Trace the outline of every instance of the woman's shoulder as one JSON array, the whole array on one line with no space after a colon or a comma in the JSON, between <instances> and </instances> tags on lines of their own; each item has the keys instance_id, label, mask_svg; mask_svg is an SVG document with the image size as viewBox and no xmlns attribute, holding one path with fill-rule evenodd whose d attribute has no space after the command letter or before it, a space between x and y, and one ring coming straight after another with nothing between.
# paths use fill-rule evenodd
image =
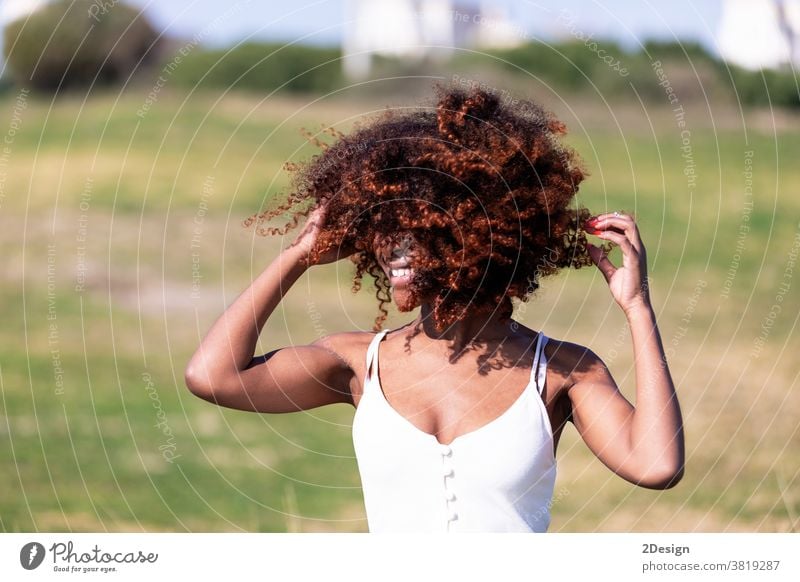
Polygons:
<instances>
[{"instance_id":1,"label":"woman's shoulder","mask_svg":"<svg viewBox=\"0 0 800 582\"><path fill-rule=\"evenodd\" d=\"M311 344L313 345L326 348L338 354L353 367L358 365L365 356L370 343L376 337L377 333L373 331L364 331L356 330L352 331L334 332L320 337Z\"/></svg>"},{"instance_id":2,"label":"woman's shoulder","mask_svg":"<svg viewBox=\"0 0 800 582\"><path fill-rule=\"evenodd\" d=\"M584 379L587 374L593 373L599 367L605 367L599 356L589 348L580 344L560 339L547 335L544 331L538 332L520 324L517 329L523 334L530 337L532 341L536 340L537 333L541 333L547 340L544 348L544 354L548 364L548 368L562 377L564 382L568 384Z\"/></svg>"},{"instance_id":3,"label":"woman's shoulder","mask_svg":"<svg viewBox=\"0 0 800 582\"><path fill-rule=\"evenodd\" d=\"M525 325L515 320L512 325L514 332L514 336L512 341L516 341L521 346L528 346L523 349L529 349L536 345L540 335L545 342L543 349L544 355L547 361L553 363L555 368L562 368L562 363L566 364L573 361L578 357L578 353L584 348L580 345L558 339L549 335L543 330L536 330Z\"/></svg>"},{"instance_id":4,"label":"woman's shoulder","mask_svg":"<svg viewBox=\"0 0 800 582\"><path fill-rule=\"evenodd\" d=\"M587 379L606 370L605 364L597 354L589 348L580 344L548 337L548 341L545 347L545 353L549 366L558 371L563 377L566 384L570 385Z\"/></svg>"}]
</instances>

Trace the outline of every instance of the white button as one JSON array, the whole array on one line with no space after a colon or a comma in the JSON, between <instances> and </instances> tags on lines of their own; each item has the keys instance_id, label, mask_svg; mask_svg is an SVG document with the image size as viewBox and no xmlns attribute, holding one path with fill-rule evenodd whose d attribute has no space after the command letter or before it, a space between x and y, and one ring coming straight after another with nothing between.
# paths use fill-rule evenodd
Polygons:
<instances>
[{"instance_id":1,"label":"white button","mask_svg":"<svg viewBox=\"0 0 800 582\"><path fill-rule=\"evenodd\" d=\"M453 511L449 513L448 517L448 521L454 521L458 519L458 515L457 512Z\"/></svg>"},{"instance_id":2,"label":"white button","mask_svg":"<svg viewBox=\"0 0 800 582\"><path fill-rule=\"evenodd\" d=\"M447 490L446 493L446 499L449 501L454 501L456 498L456 496L454 492L450 490Z\"/></svg>"},{"instance_id":3,"label":"white button","mask_svg":"<svg viewBox=\"0 0 800 582\"><path fill-rule=\"evenodd\" d=\"M454 475L454 471L452 467L444 467L443 471L443 475L446 477L450 477Z\"/></svg>"},{"instance_id":4,"label":"white button","mask_svg":"<svg viewBox=\"0 0 800 582\"><path fill-rule=\"evenodd\" d=\"M445 456L450 456L452 453L452 448L448 445L441 445L440 450L442 455Z\"/></svg>"}]
</instances>

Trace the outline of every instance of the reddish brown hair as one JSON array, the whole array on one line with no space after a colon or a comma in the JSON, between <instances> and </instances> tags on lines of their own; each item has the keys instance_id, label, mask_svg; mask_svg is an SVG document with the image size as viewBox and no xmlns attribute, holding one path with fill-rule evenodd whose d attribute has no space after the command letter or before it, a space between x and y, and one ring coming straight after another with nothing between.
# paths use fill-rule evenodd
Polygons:
<instances>
[{"instance_id":1,"label":"reddish brown hair","mask_svg":"<svg viewBox=\"0 0 800 582\"><path fill-rule=\"evenodd\" d=\"M372 250L374 236L410 230L429 255L422 264L414 263L416 275L410 289L417 298L432 297L436 324L445 327L471 310L499 310L503 319L512 316L512 297L526 302L539 285L539 279L566 267L577 268L591 264L583 224L591 213L572 202L585 173L576 154L560 142L566 126L535 104L524 100L505 105L492 92L435 86L439 102L433 107L387 112L346 135L330 130L339 139L305 164L288 167L293 171L292 188L284 204L244 220L245 227L257 223L259 235L284 234L321 203L328 206L325 227L311 253L312 264L320 254L344 244L356 248L354 290L359 290L364 272L374 276L379 312L374 324L377 331L387 316L386 304L391 301L390 285ZM291 211L291 221L282 228L262 227L262 222Z\"/></svg>"}]
</instances>

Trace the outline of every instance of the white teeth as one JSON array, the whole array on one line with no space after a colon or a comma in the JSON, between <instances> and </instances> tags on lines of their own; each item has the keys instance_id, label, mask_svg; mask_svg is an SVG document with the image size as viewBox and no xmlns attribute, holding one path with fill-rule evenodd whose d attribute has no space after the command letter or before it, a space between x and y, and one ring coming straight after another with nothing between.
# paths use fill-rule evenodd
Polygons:
<instances>
[{"instance_id":1,"label":"white teeth","mask_svg":"<svg viewBox=\"0 0 800 582\"><path fill-rule=\"evenodd\" d=\"M396 277L400 277L410 275L412 269L408 268L403 268L405 269L391 269L391 276Z\"/></svg>"}]
</instances>

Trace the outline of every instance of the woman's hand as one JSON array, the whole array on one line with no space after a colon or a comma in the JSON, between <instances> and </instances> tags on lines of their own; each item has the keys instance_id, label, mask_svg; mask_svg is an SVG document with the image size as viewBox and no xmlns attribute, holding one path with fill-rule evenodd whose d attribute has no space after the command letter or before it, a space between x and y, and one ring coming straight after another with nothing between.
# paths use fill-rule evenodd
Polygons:
<instances>
[{"instance_id":1,"label":"woman's hand","mask_svg":"<svg viewBox=\"0 0 800 582\"><path fill-rule=\"evenodd\" d=\"M622 395L603 361L591 352L590 360L569 391L574 424L589 447L603 463L628 481L648 488L667 489L680 481L684 473L685 455L682 415L664 351L654 312L650 304L646 272L646 254L635 222L629 215L613 213L600 215L586 222L585 231L620 246L623 256L621 268L615 267L598 246L587 245L591 258L608 282L613 297L625 312L630 326L635 368L636 386L635 407Z\"/></svg>"},{"instance_id":2,"label":"woman's hand","mask_svg":"<svg viewBox=\"0 0 800 582\"><path fill-rule=\"evenodd\" d=\"M324 337L309 345L296 345L274 350L257 357L253 357L262 329L289 290L305 272L309 257L325 224L325 210L314 209L295 242L275 258L253 282L220 316L202 341L187 365L184 374L187 387L197 396L215 404L232 408L260 412L292 412L334 403L352 403L350 388L353 371L337 348L340 334ZM348 250L340 248L323 254L316 263L333 261Z\"/></svg>"},{"instance_id":3,"label":"woman's hand","mask_svg":"<svg viewBox=\"0 0 800 582\"><path fill-rule=\"evenodd\" d=\"M618 268L613 265L602 249L589 243L588 248L592 260L606 279L613 297L626 314L637 307L650 307L650 301L648 287L646 253L637 227L632 217L622 213L601 214L586 221L586 231L601 238L616 243L620 248L623 255L622 266Z\"/></svg>"},{"instance_id":4,"label":"woman's hand","mask_svg":"<svg viewBox=\"0 0 800 582\"><path fill-rule=\"evenodd\" d=\"M321 204L310 213L304 226L292 244L290 248L295 250L301 254L301 259L306 266L310 266L309 261L309 255L312 249L316 244L320 234L325 225L327 206ZM357 250L348 246L339 246L331 249L322 254L313 264L327 264L348 257L357 252Z\"/></svg>"}]
</instances>

